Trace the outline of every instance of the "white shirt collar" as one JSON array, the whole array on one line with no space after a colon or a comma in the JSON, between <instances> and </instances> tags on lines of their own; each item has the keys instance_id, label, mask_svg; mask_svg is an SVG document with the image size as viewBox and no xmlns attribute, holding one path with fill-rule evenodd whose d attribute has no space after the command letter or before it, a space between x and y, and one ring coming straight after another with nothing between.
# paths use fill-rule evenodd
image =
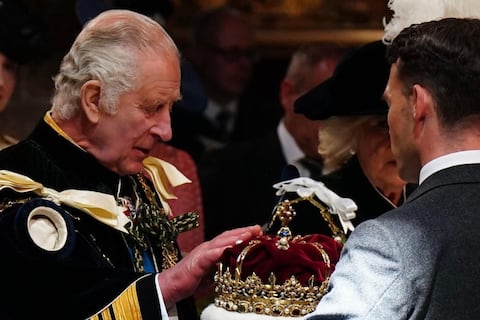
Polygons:
<instances>
[{"instance_id":1,"label":"white shirt collar","mask_svg":"<svg viewBox=\"0 0 480 320\"><path fill-rule=\"evenodd\" d=\"M234 127L236 115L238 107L238 100L235 99L223 106L220 105L213 100L209 99L204 114L205 116L212 124L217 125L217 119L218 114L222 111L228 111L231 116L227 119L226 129L228 133L232 132Z\"/></svg>"},{"instance_id":2,"label":"white shirt collar","mask_svg":"<svg viewBox=\"0 0 480 320\"><path fill-rule=\"evenodd\" d=\"M227 104L223 106L219 105L218 103L211 99L209 99L205 110L204 113L207 118L213 120L213 122L219 112L223 110L228 111L233 115L237 112L238 101L235 99L231 101Z\"/></svg>"},{"instance_id":3,"label":"white shirt collar","mask_svg":"<svg viewBox=\"0 0 480 320\"><path fill-rule=\"evenodd\" d=\"M469 164L473 164L480 163L480 150L470 150L466 151L463 151L451 153L434 159L427 163L423 166L420 172L419 179L419 183L422 183L427 178L433 174L443 169L458 165Z\"/></svg>"},{"instance_id":4,"label":"white shirt collar","mask_svg":"<svg viewBox=\"0 0 480 320\"><path fill-rule=\"evenodd\" d=\"M282 151L287 163L296 166L299 172L300 176L309 177L310 173L308 169L303 166L300 162L305 156L304 152L300 148L295 141L293 137L286 128L282 119L279 123L277 129L277 133L279 138Z\"/></svg>"},{"instance_id":5,"label":"white shirt collar","mask_svg":"<svg viewBox=\"0 0 480 320\"><path fill-rule=\"evenodd\" d=\"M295 141L293 137L286 128L282 119L279 123L277 128L277 132L279 137L281 147L286 160L288 164L293 164L297 161L303 158L305 155L299 147Z\"/></svg>"}]
</instances>

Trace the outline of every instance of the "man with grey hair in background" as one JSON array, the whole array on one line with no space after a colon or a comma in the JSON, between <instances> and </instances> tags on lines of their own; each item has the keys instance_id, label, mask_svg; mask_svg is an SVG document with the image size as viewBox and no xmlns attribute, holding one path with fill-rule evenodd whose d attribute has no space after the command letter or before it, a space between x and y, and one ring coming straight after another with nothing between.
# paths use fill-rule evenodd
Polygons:
<instances>
[{"instance_id":1,"label":"man with grey hair in background","mask_svg":"<svg viewBox=\"0 0 480 320\"><path fill-rule=\"evenodd\" d=\"M245 141L227 146L221 149L208 152L199 162L199 168L205 212L205 237L209 239L232 227L248 225L253 222L262 224L270 221L271 211L277 201L273 185L282 180L282 171L288 164L297 166L302 176L318 179L323 162L317 151L319 122L308 119L303 115L294 112L294 103L297 98L313 87L329 78L338 62L350 49L336 43L328 43L313 42L302 45L293 52L288 66L280 85L279 100L283 110L283 116L276 126L267 133ZM238 202L238 195L248 193L248 202L252 208L246 211L244 206L231 206L232 203ZM322 218L316 214L321 221L317 224L315 218L310 225L319 233L318 227L324 225ZM225 193L225 189L229 191L219 199L218 194ZM306 165L304 160L309 160Z\"/></svg>"},{"instance_id":2,"label":"man with grey hair in background","mask_svg":"<svg viewBox=\"0 0 480 320\"><path fill-rule=\"evenodd\" d=\"M142 15L127 10L108 10L90 21L80 33L62 62L56 79L52 107L27 139L0 152L0 248L2 259L0 266L2 289L7 293L0 303L0 318L5 319L143 319L197 319L197 313L191 297L204 277L209 275L224 249L238 241L247 240L261 232L258 226L228 231L211 241L201 244L182 259L176 241L177 234L196 226L195 213L173 218L166 200L174 197L169 188L189 181L169 162L148 156L156 141L167 141L171 138L170 113L174 102L181 99L179 53L171 38L158 23Z\"/></svg>"}]
</instances>

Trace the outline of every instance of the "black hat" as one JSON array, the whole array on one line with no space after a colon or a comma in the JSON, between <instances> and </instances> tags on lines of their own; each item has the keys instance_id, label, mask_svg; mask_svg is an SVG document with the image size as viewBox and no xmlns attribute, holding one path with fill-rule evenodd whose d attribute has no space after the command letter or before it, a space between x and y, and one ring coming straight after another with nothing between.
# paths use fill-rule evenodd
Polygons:
<instances>
[{"instance_id":1,"label":"black hat","mask_svg":"<svg viewBox=\"0 0 480 320\"><path fill-rule=\"evenodd\" d=\"M35 56L38 56L44 53L45 45L42 31L43 26L39 18L32 15L28 12L24 6L20 4L18 0L0 0L0 52L19 64L23 64Z\"/></svg>"},{"instance_id":2,"label":"black hat","mask_svg":"<svg viewBox=\"0 0 480 320\"><path fill-rule=\"evenodd\" d=\"M387 104L382 98L389 76L390 66L386 59L386 46L380 41L375 41L367 44L355 50L338 64L332 76L328 79L305 94L296 100L295 105L295 112L303 114L310 119L315 120L327 119L332 116L371 115L380 115L387 114L388 110Z\"/></svg>"}]
</instances>

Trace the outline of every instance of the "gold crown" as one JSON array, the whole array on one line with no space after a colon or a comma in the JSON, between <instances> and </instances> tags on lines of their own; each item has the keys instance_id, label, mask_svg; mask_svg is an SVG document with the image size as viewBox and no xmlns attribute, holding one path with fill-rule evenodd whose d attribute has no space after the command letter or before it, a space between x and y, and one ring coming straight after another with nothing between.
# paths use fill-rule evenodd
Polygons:
<instances>
[{"instance_id":1,"label":"gold crown","mask_svg":"<svg viewBox=\"0 0 480 320\"><path fill-rule=\"evenodd\" d=\"M343 238L337 236L342 233L337 227L331 236L319 234L293 237L288 225L296 215L293 205L300 201L306 201L320 210L322 215L330 217L328 210L319 202L312 203L313 197L301 197L293 200L285 199L277 204L272 219L279 219L281 226L275 235L264 235L245 243L240 243L233 247L225 250L215 276L215 306L230 311L241 313L249 313L277 317L300 317L314 311L318 303L326 292L328 287L330 276L339 258ZM333 225L328 218L326 221L329 226Z\"/></svg>"},{"instance_id":2,"label":"gold crown","mask_svg":"<svg viewBox=\"0 0 480 320\"><path fill-rule=\"evenodd\" d=\"M327 291L331 270L331 265L329 256L320 243L316 242L307 243L305 238L297 236L290 242L305 245L310 245L317 250L326 267L323 279L317 279L312 275L304 285L294 274L282 283L277 283L277 278L272 271L265 282L254 272L242 279L242 269L244 261L253 248L267 241L274 241L278 244L282 238L263 237L262 240L251 240L238 256L233 276L229 267L221 263L219 265L215 277L215 305L229 311L233 311L241 313L254 313L263 315L285 317L298 317L303 316L313 311L322 297ZM277 250L290 250L281 248L277 246Z\"/></svg>"}]
</instances>

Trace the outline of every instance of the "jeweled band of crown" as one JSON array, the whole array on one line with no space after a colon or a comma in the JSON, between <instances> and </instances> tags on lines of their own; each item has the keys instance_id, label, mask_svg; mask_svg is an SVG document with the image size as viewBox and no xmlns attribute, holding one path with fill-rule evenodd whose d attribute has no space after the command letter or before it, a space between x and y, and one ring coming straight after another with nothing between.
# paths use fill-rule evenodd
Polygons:
<instances>
[{"instance_id":1,"label":"jeweled band of crown","mask_svg":"<svg viewBox=\"0 0 480 320\"><path fill-rule=\"evenodd\" d=\"M318 285L319 279L314 279L313 275L309 278L308 282L305 286L299 281L293 275L282 284L277 284L275 274L271 273L266 284L254 272L242 281L242 268L243 262L252 248L260 244L260 240L253 240L246 246L238 257L236 263L236 267L232 274L228 267L220 263L215 276L215 305L224 309L241 313L254 313L264 315L284 317L301 317L313 311L322 297L326 293L329 282L331 269L329 256L325 251L320 243L303 243L306 245L312 245L318 250L327 268L324 280ZM295 237L295 241L302 241L302 237Z\"/></svg>"}]
</instances>

